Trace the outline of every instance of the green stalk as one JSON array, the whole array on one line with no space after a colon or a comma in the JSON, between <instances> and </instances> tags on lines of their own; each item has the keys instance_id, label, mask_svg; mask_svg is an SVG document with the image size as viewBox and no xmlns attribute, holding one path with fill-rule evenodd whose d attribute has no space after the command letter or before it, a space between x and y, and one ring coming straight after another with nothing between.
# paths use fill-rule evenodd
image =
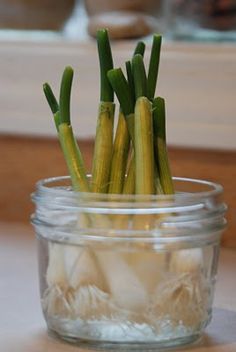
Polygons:
<instances>
[{"instance_id":1,"label":"green stalk","mask_svg":"<svg viewBox=\"0 0 236 352\"><path fill-rule=\"evenodd\" d=\"M58 111L52 116L54 117L54 121L57 131L58 133L59 131L59 126L61 122L60 116L60 112Z\"/></svg>"},{"instance_id":2,"label":"green stalk","mask_svg":"<svg viewBox=\"0 0 236 352\"><path fill-rule=\"evenodd\" d=\"M142 55L138 54L133 57L132 62L132 68L130 63L128 66L127 74L129 72L128 76L131 84L128 83L121 69L114 69L108 72L108 77L119 101L122 109L126 118L128 129L133 145L135 145L134 126L134 101L132 88L133 80L136 85L138 90L140 86L140 94L144 92L143 86L145 86L145 82L146 78L145 74ZM134 161L131 160L130 167L130 171L128 168L128 174L125 180L124 185L124 192L128 194L133 192L135 182ZM141 76L141 85L139 80ZM140 70L143 72L140 74Z\"/></svg>"},{"instance_id":3,"label":"green stalk","mask_svg":"<svg viewBox=\"0 0 236 352\"><path fill-rule=\"evenodd\" d=\"M164 194L161 183L160 178L159 171L157 167L157 164L155 162L155 149L154 152L154 176L155 174L154 182L155 186L156 194L162 195Z\"/></svg>"},{"instance_id":4,"label":"green stalk","mask_svg":"<svg viewBox=\"0 0 236 352\"><path fill-rule=\"evenodd\" d=\"M113 89L116 94L122 110L125 116L127 116L133 113L134 111L134 105L130 88L128 83L120 67L115 69L112 69L108 71L107 75Z\"/></svg>"},{"instance_id":5,"label":"green stalk","mask_svg":"<svg viewBox=\"0 0 236 352\"><path fill-rule=\"evenodd\" d=\"M153 41L152 46L150 59L148 72L147 83L147 90L148 92L147 97L151 100L154 98L155 94L156 86L158 75L159 68L160 56L162 37L159 35L154 35L153 37Z\"/></svg>"},{"instance_id":6,"label":"green stalk","mask_svg":"<svg viewBox=\"0 0 236 352\"><path fill-rule=\"evenodd\" d=\"M152 110L152 106L149 100L145 97L141 97L137 99L135 107L135 173L135 194L154 194L154 162L153 139L153 129Z\"/></svg>"},{"instance_id":7,"label":"green stalk","mask_svg":"<svg viewBox=\"0 0 236 352\"><path fill-rule=\"evenodd\" d=\"M132 69L134 81L135 91L135 95L136 101L139 97L146 96L147 96L147 79L145 71L145 68L142 55L138 54L134 56L132 60Z\"/></svg>"},{"instance_id":8,"label":"green stalk","mask_svg":"<svg viewBox=\"0 0 236 352\"><path fill-rule=\"evenodd\" d=\"M135 168L134 151L131 155L131 157L130 162L128 167L127 176L125 179L123 191L124 194L134 194L135 190ZM134 75L131 61L127 61L126 63L126 67L127 77L129 85L133 99L133 104L135 105L136 98L135 95L135 90ZM140 60L134 57L137 55L141 55L143 58L145 51L145 46L144 42L138 42L134 51L133 58L134 61ZM128 120L127 118L128 129L134 146L134 114L130 114ZM144 78L144 85L146 84L146 80ZM145 72L145 68L144 71L144 76L146 76ZM144 65L142 68L143 69ZM135 70L136 72L136 67ZM137 81L136 84L137 86Z\"/></svg>"},{"instance_id":9,"label":"green stalk","mask_svg":"<svg viewBox=\"0 0 236 352\"><path fill-rule=\"evenodd\" d=\"M167 148L166 143L165 108L165 100L160 97L154 99L153 104L153 118L155 149L155 156L157 165L159 172L160 177L160 181L164 194L174 194L174 187L169 164Z\"/></svg>"},{"instance_id":10,"label":"green stalk","mask_svg":"<svg viewBox=\"0 0 236 352\"><path fill-rule=\"evenodd\" d=\"M133 155L131 155L131 158L130 163L128 169L127 175L125 180L123 190L123 194L134 194L135 192L135 160Z\"/></svg>"},{"instance_id":11,"label":"green stalk","mask_svg":"<svg viewBox=\"0 0 236 352\"><path fill-rule=\"evenodd\" d=\"M95 142L95 146L93 158L92 173L92 191L98 193L106 193L108 188L109 182L111 163L112 158L113 138L114 112L115 107L114 103L110 102L101 102L99 106L96 134Z\"/></svg>"},{"instance_id":12,"label":"green stalk","mask_svg":"<svg viewBox=\"0 0 236 352\"><path fill-rule=\"evenodd\" d=\"M145 43L141 41L139 41L136 46L134 51L134 55L132 56L134 56L138 54L141 54L139 55L144 56L145 50Z\"/></svg>"},{"instance_id":13,"label":"green stalk","mask_svg":"<svg viewBox=\"0 0 236 352\"><path fill-rule=\"evenodd\" d=\"M132 66L131 61L127 61L125 62L126 68L127 78L131 93L133 97L133 101L135 105L135 91L133 74L132 70ZM139 42L138 42L134 51L133 57L136 55L140 54L143 58L145 51L145 43L141 41Z\"/></svg>"},{"instance_id":14,"label":"green stalk","mask_svg":"<svg viewBox=\"0 0 236 352\"><path fill-rule=\"evenodd\" d=\"M127 122L128 128L132 141L134 140L134 102L131 90L129 84L126 79L120 67L116 69L113 69L108 72L108 78L115 92L120 105Z\"/></svg>"},{"instance_id":15,"label":"green stalk","mask_svg":"<svg viewBox=\"0 0 236 352\"><path fill-rule=\"evenodd\" d=\"M58 133L61 146L67 165L71 178L73 188L75 191L88 192L90 191L89 186L87 179L85 170L83 164L81 155L74 137L73 131L71 126L66 123L62 123L59 125L59 129Z\"/></svg>"},{"instance_id":16,"label":"green stalk","mask_svg":"<svg viewBox=\"0 0 236 352\"><path fill-rule=\"evenodd\" d=\"M130 139L126 121L122 111L120 111L119 116L114 143L113 148L110 180L108 192L114 194L121 194L123 189L124 182L126 170L130 141Z\"/></svg>"},{"instance_id":17,"label":"green stalk","mask_svg":"<svg viewBox=\"0 0 236 352\"><path fill-rule=\"evenodd\" d=\"M43 86L43 90L48 103L51 110L53 114L54 118L55 125L58 132L60 121L59 105L51 88L49 84L47 83L46 82Z\"/></svg>"},{"instance_id":18,"label":"green stalk","mask_svg":"<svg viewBox=\"0 0 236 352\"><path fill-rule=\"evenodd\" d=\"M113 102L114 96L114 92L107 76L108 71L113 68L113 62L107 30L102 29L97 32L97 42L100 67L100 100L97 123L93 161L92 168L92 191L98 193L106 193L108 188L111 166L113 142L113 134L114 116L115 106Z\"/></svg>"},{"instance_id":19,"label":"green stalk","mask_svg":"<svg viewBox=\"0 0 236 352\"><path fill-rule=\"evenodd\" d=\"M71 127L70 122L70 103L71 91L73 76L73 69L70 67L66 67L63 74L61 82L60 93L60 106L58 103L53 93L51 88L48 83L44 84L43 88L46 98L54 116L54 121L57 129L60 142L67 165L71 178L73 189L88 192L89 190L89 186L86 175L83 159L78 146Z\"/></svg>"},{"instance_id":20,"label":"green stalk","mask_svg":"<svg viewBox=\"0 0 236 352\"><path fill-rule=\"evenodd\" d=\"M100 101L107 102L113 102L114 97L114 93L109 81L107 77L107 72L113 68L113 62L110 44L107 30L106 29L102 29L97 31L97 44L99 57L100 69Z\"/></svg>"},{"instance_id":21,"label":"green stalk","mask_svg":"<svg viewBox=\"0 0 236 352\"><path fill-rule=\"evenodd\" d=\"M59 105L49 85L49 84L46 83L44 86L44 92L48 102L53 114L54 118L55 125L58 133L59 133L59 126L61 122L60 114L59 109ZM79 169L82 170L83 170L83 174L86 174L85 169L84 162L82 156L82 155L78 146L75 138L73 134L74 143L76 144L76 150L77 148L76 155L76 159L79 165Z\"/></svg>"},{"instance_id":22,"label":"green stalk","mask_svg":"<svg viewBox=\"0 0 236 352\"><path fill-rule=\"evenodd\" d=\"M53 114L54 114L59 111L59 105L51 88L49 84L46 81L43 86L43 90L48 103L50 107Z\"/></svg>"},{"instance_id":23,"label":"green stalk","mask_svg":"<svg viewBox=\"0 0 236 352\"><path fill-rule=\"evenodd\" d=\"M133 77L131 61L126 61L125 66L126 64L126 71L128 83L132 97L133 102L133 106L135 103L135 94L134 81Z\"/></svg>"},{"instance_id":24,"label":"green stalk","mask_svg":"<svg viewBox=\"0 0 236 352\"><path fill-rule=\"evenodd\" d=\"M147 92L147 82L144 64L143 60L143 56L144 52L139 54L135 54L132 59L132 75L134 83L135 98L136 102L138 98L142 96L146 96ZM124 186L129 189L130 186L134 188L135 188L135 178L136 176L134 164L135 164L134 155L132 153L130 165L131 170L128 170L128 176L126 182L128 184ZM135 119L134 113L133 115L130 115L129 119L127 119L129 129L133 144L134 149L136 148L135 145ZM138 50L135 51L138 52Z\"/></svg>"},{"instance_id":25,"label":"green stalk","mask_svg":"<svg viewBox=\"0 0 236 352\"><path fill-rule=\"evenodd\" d=\"M60 93L59 103L60 111L60 117L61 123L65 123L69 125L71 124L70 117L70 106L71 90L73 78L73 69L69 66L64 70L61 82Z\"/></svg>"}]
</instances>

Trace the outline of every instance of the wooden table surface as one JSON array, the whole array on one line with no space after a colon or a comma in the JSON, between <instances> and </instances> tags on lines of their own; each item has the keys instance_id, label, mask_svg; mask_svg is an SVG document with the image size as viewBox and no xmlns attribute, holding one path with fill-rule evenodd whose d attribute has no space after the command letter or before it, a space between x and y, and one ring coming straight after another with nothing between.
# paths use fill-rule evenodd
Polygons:
<instances>
[{"instance_id":1,"label":"wooden table surface","mask_svg":"<svg viewBox=\"0 0 236 352\"><path fill-rule=\"evenodd\" d=\"M54 339L48 336L45 323L42 316L39 298L37 265L36 248L33 231L29 226L18 224L0 223L0 334L0 352L82 352L83 350L75 346L70 345ZM180 351L209 352L236 352L236 280L235 276L236 260L236 250L222 249L220 259L218 279L214 304L214 314L213 319L202 340L198 345L178 350Z\"/></svg>"}]
</instances>

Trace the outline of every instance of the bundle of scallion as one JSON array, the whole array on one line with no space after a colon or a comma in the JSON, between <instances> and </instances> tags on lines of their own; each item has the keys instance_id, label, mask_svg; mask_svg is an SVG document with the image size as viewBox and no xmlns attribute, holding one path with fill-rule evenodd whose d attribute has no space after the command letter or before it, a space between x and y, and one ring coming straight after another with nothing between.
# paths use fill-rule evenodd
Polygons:
<instances>
[{"instance_id":1,"label":"bundle of scallion","mask_svg":"<svg viewBox=\"0 0 236 352\"><path fill-rule=\"evenodd\" d=\"M70 117L70 100L73 71L71 67L66 67L62 77L59 102L58 103L48 83L44 83L44 92L53 113L61 145L71 178L74 190L85 192L128 194L170 194L174 193L167 153L165 133L165 102L163 98L154 98L158 74L161 42L161 36L154 34L148 71L146 76L143 58L145 47L144 42L139 42L136 47L131 61L126 61L127 80L120 68L113 70L113 60L107 30L99 30L97 36L98 51L99 55L101 84L100 91L100 98L92 170L92 180L88 183L83 159L73 133ZM114 113L115 109L114 98L114 91L120 104L119 115L115 137L113 142Z\"/></svg>"},{"instance_id":2,"label":"bundle of scallion","mask_svg":"<svg viewBox=\"0 0 236 352\"><path fill-rule=\"evenodd\" d=\"M165 99L155 96L159 67L161 43L161 36L154 34L147 74L144 63L145 44L141 41L137 44L132 59L126 62L126 78L121 68L113 68L113 60L107 31L103 29L98 31L97 40L100 65L100 96L91 181L87 177L83 159L71 126L70 113L70 101L73 72L72 67L66 67L62 76L59 103L55 97L48 83L44 83L44 92L53 114L61 146L67 165L74 191L116 194L136 194L140 195L165 194L172 195L174 190L167 154L165 123ZM104 314L115 307L133 314L138 311L142 314L150 292L154 292L159 280L162 276L162 268L167 265L167 259L165 253L153 250L147 253L143 247L128 257L118 251L94 251L88 248L76 248L66 244L64 249L61 245L52 244L49 250L49 262L47 274L47 281L49 288L47 293L46 304L48 310L53 313L58 313L58 291L65 296L70 307L66 314L71 311L75 314L76 306L78 314L82 303L84 316L89 313L85 306L96 301L96 314ZM189 257L185 260L185 253L176 254L172 258L168 258L168 265L174 265L179 275L188 271L189 266L195 272L201 269L201 253L195 251L193 261ZM104 228L125 226L124 218L108 219L97 215L97 217L85 217L83 221L89 223L91 227L100 225ZM114 92L120 104L116 133L113 139L115 105L114 104ZM146 225L139 222L151 222L148 218L134 217L133 223L136 228L145 229ZM151 275L147 277L146 272L147 264ZM173 303L170 298L166 305ZM184 289L181 281L180 289ZM178 255L181 261L180 266Z\"/></svg>"}]
</instances>

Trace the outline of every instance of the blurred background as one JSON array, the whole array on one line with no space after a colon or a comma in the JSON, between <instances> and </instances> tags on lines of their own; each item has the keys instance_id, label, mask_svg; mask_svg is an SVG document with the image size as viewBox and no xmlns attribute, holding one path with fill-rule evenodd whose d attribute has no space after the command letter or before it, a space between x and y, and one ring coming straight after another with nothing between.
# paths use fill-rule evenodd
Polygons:
<instances>
[{"instance_id":1,"label":"blurred background","mask_svg":"<svg viewBox=\"0 0 236 352\"><path fill-rule=\"evenodd\" d=\"M30 31L57 31L59 36L63 36L68 38L85 39L88 30L89 34L94 36L96 27L105 26L110 30L110 36L116 39L133 38L149 35L153 31L159 31L169 38L181 40L185 39L205 41L235 41L236 31L236 0L230 0L122 0L118 1L100 0L26 0L0 0L0 27L2 31L1 36L8 36L12 34L12 30L17 30L18 34L14 31L14 36L21 34L24 36L30 35ZM47 37L48 33L43 32L37 35ZM28 33L19 33L28 29Z\"/></svg>"},{"instance_id":2,"label":"blurred background","mask_svg":"<svg viewBox=\"0 0 236 352\"><path fill-rule=\"evenodd\" d=\"M62 71L66 65L73 65L75 74L72 102L72 120L86 161L88 172L90 170L96 122L99 85L97 52L94 38L98 28L104 27L109 29L112 45L115 65L119 66L131 56L137 40L142 39L147 45L146 61L149 57L152 34L156 32L163 34L163 46L158 87L158 95L164 96L167 101L167 134L173 175L206 179L223 184L225 191L225 200L229 207L228 215L229 226L223 241L225 246L236 247L235 233L236 229L236 106L235 102L236 86L236 0L121 0L117 1L101 0L0 0L0 156L1 160L0 177L0 223L29 223L33 207L29 198L38 179L67 174L65 164L61 153L52 119L42 92L42 83L49 81L57 94Z\"/></svg>"}]
</instances>

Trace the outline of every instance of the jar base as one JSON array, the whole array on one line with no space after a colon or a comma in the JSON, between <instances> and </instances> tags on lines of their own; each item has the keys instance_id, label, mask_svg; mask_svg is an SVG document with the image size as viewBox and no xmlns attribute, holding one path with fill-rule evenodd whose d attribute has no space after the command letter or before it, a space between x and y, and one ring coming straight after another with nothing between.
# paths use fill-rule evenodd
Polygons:
<instances>
[{"instance_id":1,"label":"jar base","mask_svg":"<svg viewBox=\"0 0 236 352\"><path fill-rule=\"evenodd\" d=\"M188 345L196 345L200 343L202 337L202 333L199 333L185 337L163 340L165 341L135 342L126 342L128 341L120 342L116 342L97 340L89 340L77 337L67 336L60 334L54 330L48 327L48 335L56 339L63 341L77 346L81 348L87 349L91 349L99 351L147 351L155 351L174 350L180 347L184 347Z\"/></svg>"}]
</instances>

